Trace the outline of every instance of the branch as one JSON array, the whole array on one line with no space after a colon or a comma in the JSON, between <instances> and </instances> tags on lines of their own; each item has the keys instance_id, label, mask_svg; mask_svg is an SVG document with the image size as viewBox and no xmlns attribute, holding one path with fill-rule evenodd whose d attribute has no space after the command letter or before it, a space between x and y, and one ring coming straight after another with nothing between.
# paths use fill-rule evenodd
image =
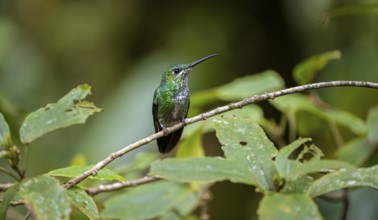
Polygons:
<instances>
[{"instance_id":1,"label":"branch","mask_svg":"<svg viewBox=\"0 0 378 220\"><path fill-rule=\"evenodd\" d=\"M159 180L161 180L161 178L156 176L144 176L144 177L134 180L123 182L117 182L112 184L104 185L99 185L98 187L94 187L86 189L86 192L91 195L95 195L104 192L116 191L117 190L129 187L133 187L147 183L152 182Z\"/></svg>"},{"instance_id":2,"label":"branch","mask_svg":"<svg viewBox=\"0 0 378 220\"><path fill-rule=\"evenodd\" d=\"M273 92L267 92L259 95L255 95L237 102L226 105L198 115L190 118L185 119L185 123L178 123L172 126L167 128L168 132L164 133L163 131L156 133L138 141L127 146L111 154L103 160L99 162L89 170L74 178L65 183L65 188L71 188L90 176L95 176L99 170L103 168L116 159L131 151L149 143L159 138L169 134L185 126L208 118L231 110L241 108L247 105L275 98L286 95L320 88L335 87L347 86L356 87L362 87L378 89L378 83L359 81L330 81L328 82L322 82L304 85L285 89Z\"/></svg>"}]
</instances>

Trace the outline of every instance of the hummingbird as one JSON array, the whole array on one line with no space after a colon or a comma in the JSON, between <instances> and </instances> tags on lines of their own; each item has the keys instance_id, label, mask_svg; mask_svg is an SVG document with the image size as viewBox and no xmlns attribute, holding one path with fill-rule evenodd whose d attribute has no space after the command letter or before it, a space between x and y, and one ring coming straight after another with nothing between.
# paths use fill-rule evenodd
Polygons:
<instances>
[{"instance_id":1,"label":"hummingbird","mask_svg":"<svg viewBox=\"0 0 378 220\"><path fill-rule=\"evenodd\" d=\"M190 101L188 85L188 75L192 68L204 61L218 55L219 54L212 54L196 61L190 64L179 64L173 65L166 70L162 76L160 84L154 92L152 109L155 132L163 130L165 134L167 132L166 128L180 122L184 123L186 117L189 111ZM163 137L157 139L158 151L163 154L171 151L179 141L183 131L183 128L182 128Z\"/></svg>"}]
</instances>

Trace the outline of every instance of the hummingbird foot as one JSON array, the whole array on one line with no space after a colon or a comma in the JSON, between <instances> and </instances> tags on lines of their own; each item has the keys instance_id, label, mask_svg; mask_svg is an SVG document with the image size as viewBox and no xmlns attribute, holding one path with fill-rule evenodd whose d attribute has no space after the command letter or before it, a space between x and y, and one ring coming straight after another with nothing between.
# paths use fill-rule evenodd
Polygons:
<instances>
[{"instance_id":1,"label":"hummingbird foot","mask_svg":"<svg viewBox=\"0 0 378 220\"><path fill-rule=\"evenodd\" d=\"M169 133L169 132L165 126L161 126L163 131L163 134L166 135Z\"/></svg>"},{"instance_id":2,"label":"hummingbird foot","mask_svg":"<svg viewBox=\"0 0 378 220\"><path fill-rule=\"evenodd\" d=\"M184 117L181 122L183 127L186 125L186 122Z\"/></svg>"}]
</instances>

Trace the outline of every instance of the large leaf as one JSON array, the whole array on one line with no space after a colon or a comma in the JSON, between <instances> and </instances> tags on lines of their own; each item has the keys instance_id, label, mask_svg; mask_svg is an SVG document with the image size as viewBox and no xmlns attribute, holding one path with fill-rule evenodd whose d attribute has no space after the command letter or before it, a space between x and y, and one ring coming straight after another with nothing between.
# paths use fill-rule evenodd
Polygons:
<instances>
[{"instance_id":1,"label":"large leaf","mask_svg":"<svg viewBox=\"0 0 378 220\"><path fill-rule=\"evenodd\" d=\"M9 127L2 114L1 112L0 114L0 150L8 149L8 148L12 146L12 142L10 132Z\"/></svg>"},{"instance_id":2,"label":"large leaf","mask_svg":"<svg viewBox=\"0 0 378 220\"><path fill-rule=\"evenodd\" d=\"M112 219L131 219L135 220L144 219L153 219L164 215L174 209L181 215L185 216L192 210L194 206L197 206L200 200L199 196L195 196L198 192L194 191L190 186L166 181L160 181L136 187L138 188L131 189L121 194L112 197L104 203L105 208L101 215L103 218ZM181 207L184 205L189 205L186 207ZM188 204L180 204L185 202ZM193 199L193 193L195 194Z\"/></svg>"},{"instance_id":3,"label":"large leaf","mask_svg":"<svg viewBox=\"0 0 378 220\"><path fill-rule=\"evenodd\" d=\"M323 219L314 201L308 196L304 194L280 194L277 193L265 195L264 197L260 202L258 213L259 219L263 220L278 219L291 219L310 220Z\"/></svg>"},{"instance_id":4,"label":"large leaf","mask_svg":"<svg viewBox=\"0 0 378 220\"><path fill-rule=\"evenodd\" d=\"M326 175L320 178L313 182L308 192L308 196L314 197L336 190L344 188L351 187L368 186L373 188L378 189L378 165L369 168L349 169L342 169Z\"/></svg>"},{"instance_id":5,"label":"large leaf","mask_svg":"<svg viewBox=\"0 0 378 220\"><path fill-rule=\"evenodd\" d=\"M266 136L263 130L251 119L242 119L226 117L215 119L214 122L217 137L223 146L222 148L228 161L231 161L239 167L243 167L250 172L249 176L256 182L257 186L264 190L274 190L274 185L273 180L276 173L276 169L272 160L272 159L277 153L277 151L273 144Z\"/></svg>"},{"instance_id":6,"label":"large leaf","mask_svg":"<svg viewBox=\"0 0 378 220\"><path fill-rule=\"evenodd\" d=\"M69 219L69 217L71 210L68 197L66 193L66 190L55 178L43 175L35 178L25 180L21 182L19 190L19 194L24 200L27 207L32 213L35 219L43 220L58 219Z\"/></svg>"},{"instance_id":7,"label":"large leaf","mask_svg":"<svg viewBox=\"0 0 378 220\"><path fill-rule=\"evenodd\" d=\"M293 73L293 77L297 83L302 85L305 84L311 83L315 77L318 72L319 71L323 69L331 60L340 59L341 55L340 51L336 50L319 54L312 56L301 62L294 67Z\"/></svg>"},{"instance_id":8,"label":"large leaf","mask_svg":"<svg viewBox=\"0 0 378 220\"><path fill-rule=\"evenodd\" d=\"M97 108L93 103L82 100L90 93L90 86L86 84L79 86L71 91L56 103L49 104L45 107L39 109L29 114L24 121L20 129L20 137L22 142L26 144L31 142L37 138L49 132L72 125L85 123L86 119L91 115L97 112L101 112L101 109Z\"/></svg>"},{"instance_id":9,"label":"large leaf","mask_svg":"<svg viewBox=\"0 0 378 220\"><path fill-rule=\"evenodd\" d=\"M88 217L88 218L92 220L100 218L99 217L99 215L97 207L92 197L88 196L88 194L83 190L79 188L75 187L70 189L67 192L69 197L72 204Z\"/></svg>"},{"instance_id":10,"label":"large leaf","mask_svg":"<svg viewBox=\"0 0 378 220\"><path fill-rule=\"evenodd\" d=\"M231 101L238 100L258 94L271 91L282 89L284 85L283 79L279 75L279 74L272 70L267 70L265 72L248 76L242 77L243 78L238 78L231 82L216 89L217 97L222 100L227 101Z\"/></svg>"},{"instance_id":11,"label":"large leaf","mask_svg":"<svg viewBox=\"0 0 378 220\"><path fill-rule=\"evenodd\" d=\"M50 171L47 175L53 176L71 177L70 178L76 177L88 170L92 168L94 166L88 165L90 166L71 166L58 169ZM125 179L121 176L108 169L104 168L103 168L94 176L92 176L88 177L92 179L103 180L113 180L124 181Z\"/></svg>"},{"instance_id":12,"label":"large leaf","mask_svg":"<svg viewBox=\"0 0 378 220\"><path fill-rule=\"evenodd\" d=\"M201 182L205 183L212 182L227 180L234 182L255 185L256 180L252 176L247 168L241 166L237 163L231 162L222 158L210 157L205 157L201 158L172 158L154 162L151 166L151 170L150 174L159 176L168 179L177 181L188 182Z\"/></svg>"}]
</instances>

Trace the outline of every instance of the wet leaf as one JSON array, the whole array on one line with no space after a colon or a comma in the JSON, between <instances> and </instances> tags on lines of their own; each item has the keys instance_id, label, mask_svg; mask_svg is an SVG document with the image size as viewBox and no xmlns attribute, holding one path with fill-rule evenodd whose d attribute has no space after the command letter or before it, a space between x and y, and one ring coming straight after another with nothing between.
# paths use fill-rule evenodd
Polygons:
<instances>
[{"instance_id":1,"label":"wet leaf","mask_svg":"<svg viewBox=\"0 0 378 220\"><path fill-rule=\"evenodd\" d=\"M336 190L353 187L368 186L373 188L378 189L378 165L371 167L367 168L351 169L342 169L326 175L314 181L309 190L308 193L309 196L314 197Z\"/></svg>"},{"instance_id":2,"label":"wet leaf","mask_svg":"<svg viewBox=\"0 0 378 220\"><path fill-rule=\"evenodd\" d=\"M75 187L68 190L67 192L70 199L71 203L72 204L79 209L82 213L86 215L89 219L94 220L99 218L99 215L97 207L92 197L88 196L88 194L83 190L79 188Z\"/></svg>"},{"instance_id":3,"label":"wet leaf","mask_svg":"<svg viewBox=\"0 0 378 220\"><path fill-rule=\"evenodd\" d=\"M77 87L71 91L56 103L52 103L29 114L24 121L20 129L20 138L23 143L27 144L49 132L72 125L85 123L86 119L93 114L102 110L98 108L92 103L83 100L86 96L90 94L90 86L85 84Z\"/></svg>"},{"instance_id":4,"label":"wet leaf","mask_svg":"<svg viewBox=\"0 0 378 220\"><path fill-rule=\"evenodd\" d=\"M66 193L66 189L54 178L45 175L25 180L21 182L19 190L19 194L24 200L27 208L32 212L34 219L69 219L69 217L71 210L69 203L69 199Z\"/></svg>"},{"instance_id":5,"label":"wet leaf","mask_svg":"<svg viewBox=\"0 0 378 220\"><path fill-rule=\"evenodd\" d=\"M261 201L257 212L258 212L259 219L263 220L278 219L293 219L310 220L323 219L314 201L308 196L304 194L281 194L276 193L265 195Z\"/></svg>"},{"instance_id":6,"label":"wet leaf","mask_svg":"<svg viewBox=\"0 0 378 220\"><path fill-rule=\"evenodd\" d=\"M93 167L93 165L85 166L78 166L74 165L76 166L71 166L58 169L50 171L47 175L54 176L68 177L71 178L76 177ZM112 180L125 181L124 177L121 176L106 168L102 168L95 176L90 176L88 177L92 179L103 180Z\"/></svg>"}]
</instances>

